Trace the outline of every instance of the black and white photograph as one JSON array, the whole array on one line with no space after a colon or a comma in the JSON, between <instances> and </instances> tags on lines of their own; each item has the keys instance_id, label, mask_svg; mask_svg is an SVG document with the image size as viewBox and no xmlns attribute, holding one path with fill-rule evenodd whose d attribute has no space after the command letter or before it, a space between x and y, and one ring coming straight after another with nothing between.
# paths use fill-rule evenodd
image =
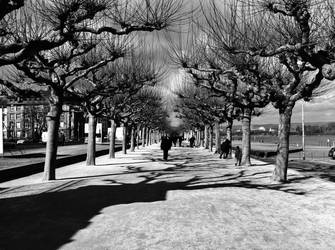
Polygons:
<instances>
[{"instance_id":1,"label":"black and white photograph","mask_svg":"<svg viewBox=\"0 0 335 250\"><path fill-rule=\"evenodd\" d=\"M335 250L335 0L0 0L0 250L258 250Z\"/></svg>"}]
</instances>

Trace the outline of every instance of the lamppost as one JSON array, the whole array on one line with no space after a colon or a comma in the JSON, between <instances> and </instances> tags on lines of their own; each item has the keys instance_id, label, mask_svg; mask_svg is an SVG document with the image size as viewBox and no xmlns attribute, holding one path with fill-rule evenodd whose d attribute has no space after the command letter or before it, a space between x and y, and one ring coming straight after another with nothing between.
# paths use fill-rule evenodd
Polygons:
<instances>
[{"instance_id":1,"label":"lamppost","mask_svg":"<svg viewBox=\"0 0 335 250\"><path fill-rule=\"evenodd\" d=\"M305 135L304 120L304 103L302 100L302 160L305 160Z\"/></svg>"}]
</instances>

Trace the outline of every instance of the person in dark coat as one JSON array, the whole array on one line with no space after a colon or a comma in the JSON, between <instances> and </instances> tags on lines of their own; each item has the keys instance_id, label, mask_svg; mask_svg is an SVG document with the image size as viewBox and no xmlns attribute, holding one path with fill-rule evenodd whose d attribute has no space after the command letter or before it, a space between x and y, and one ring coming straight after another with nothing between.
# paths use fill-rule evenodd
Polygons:
<instances>
[{"instance_id":1,"label":"person in dark coat","mask_svg":"<svg viewBox=\"0 0 335 250\"><path fill-rule=\"evenodd\" d=\"M182 147L182 144L183 138L184 137L180 136L178 138L179 143L179 147Z\"/></svg>"},{"instance_id":2,"label":"person in dark coat","mask_svg":"<svg viewBox=\"0 0 335 250\"><path fill-rule=\"evenodd\" d=\"M230 140L226 139L221 145L220 147L221 149L220 158L224 157L222 158L226 159L227 158L230 151L231 145L231 144Z\"/></svg>"},{"instance_id":3,"label":"person in dark coat","mask_svg":"<svg viewBox=\"0 0 335 250\"><path fill-rule=\"evenodd\" d=\"M194 146L195 139L193 135L189 140L190 142L190 147L193 148Z\"/></svg>"},{"instance_id":4,"label":"person in dark coat","mask_svg":"<svg viewBox=\"0 0 335 250\"><path fill-rule=\"evenodd\" d=\"M166 160L168 159L168 151L171 149L172 145L172 141L169 137L165 136L164 135L161 139L161 150L163 150L163 159Z\"/></svg>"},{"instance_id":5,"label":"person in dark coat","mask_svg":"<svg viewBox=\"0 0 335 250\"><path fill-rule=\"evenodd\" d=\"M235 150L235 157L236 161L235 166L240 166L241 164L242 152L240 148L239 147L238 145Z\"/></svg>"}]
</instances>

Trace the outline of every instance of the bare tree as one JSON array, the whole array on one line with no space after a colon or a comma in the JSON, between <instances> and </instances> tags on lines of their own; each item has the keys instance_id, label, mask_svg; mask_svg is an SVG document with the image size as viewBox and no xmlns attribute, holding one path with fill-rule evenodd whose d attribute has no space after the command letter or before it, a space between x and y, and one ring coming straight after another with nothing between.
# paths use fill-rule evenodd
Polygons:
<instances>
[{"instance_id":1,"label":"bare tree","mask_svg":"<svg viewBox=\"0 0 335 250\"><path fill-rule=\"evenodd\" d=\"M277 181L287 181L287 175L289 144L289 135L292 110L296 102L301 99L307 99L311 97L313 92L320 84L323 79L334 80L334 73L333 54L331 45L333 29L333 19L332 8L328 1L314 1L310 0L292 1L233 1L219 6L214 0L210 6L210 13L206 14L207 26L206 33L214 40L218 50L238 55L239 54L249 55L258 59L264 67L268 67L268 80L266 84L271 86L271 101L278 110L280 116L279 139L279 150L276 162L276 167L273 173L273 179Z\"/></svg>"}]
</instances>

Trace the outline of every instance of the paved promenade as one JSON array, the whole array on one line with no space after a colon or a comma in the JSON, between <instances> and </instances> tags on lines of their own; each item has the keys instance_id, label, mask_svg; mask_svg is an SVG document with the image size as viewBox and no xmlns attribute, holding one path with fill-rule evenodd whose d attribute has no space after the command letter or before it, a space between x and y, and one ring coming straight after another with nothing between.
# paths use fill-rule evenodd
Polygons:
<instances>
[{"instance_id":1,"label":"paved promenade","mask_svg":"<svg viewBox=\"0 0 335 250\"><path fill-rule=\"evenodd\" d=\"M118 151L116 159L109 159L105 156L97 158L97 166L87 167L80 163L57 169L58 180L41 184L42 173L0 184L0 249L159 249L318 249L335 249L335 183L330 178L313 177L309 171L307 176L303 171L289 170L290 183L282 185L271 183L270 178L273 166L257 160L252 160L253 166L247 168L235 167L232 160L224 160L204 149L174 148L170 151L169 161L161 161L162 153L157 144L125 155Z\"/></svg>"}]
</instances>

